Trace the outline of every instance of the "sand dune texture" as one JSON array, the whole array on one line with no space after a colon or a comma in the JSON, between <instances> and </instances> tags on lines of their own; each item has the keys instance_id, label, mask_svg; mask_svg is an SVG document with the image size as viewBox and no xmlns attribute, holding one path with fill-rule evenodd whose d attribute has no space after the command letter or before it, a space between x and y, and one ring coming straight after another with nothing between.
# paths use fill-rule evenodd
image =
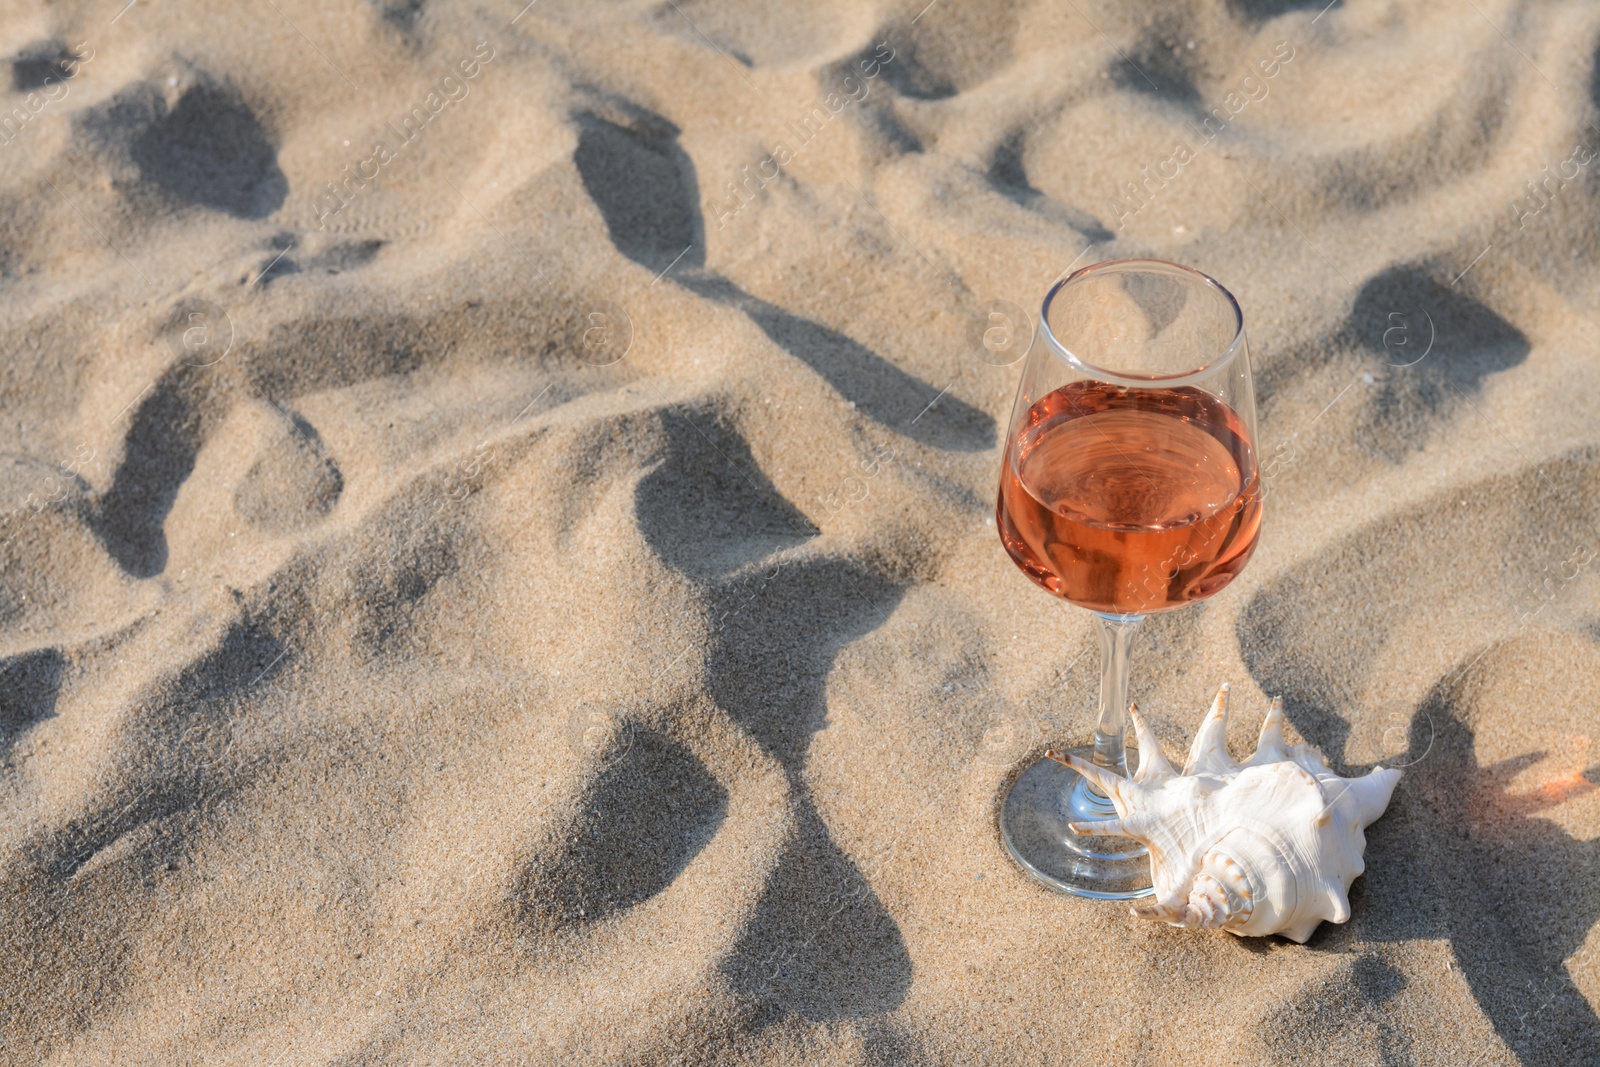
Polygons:
<instances>
[{"instance_id":1,"label":"sand dune texture","mask_svg":"<svg viewBox=\"0 0 1600 1067\"><path fill-rule=\"evenodd\" d=\"M871 3L279 0L261 3L6 4L0 147L0 505L0 1061L9 1064L1600 1064L1600 177L1600 7L1582 2L1248 0ZM1176 751L1219 681L1233 682L1242 754L1272 693L1343 774L1408 763L1391 810L1373 829L1351 920L1300 945L1179 931L1045 891L1018 873L999 846L994 817L1008 777L1047 745L1086 738L1097 673L1087 615L1032 588L1001 551L991 519L1000 447L1026 335L985 348L995 301L1031 310L1064 267L1133 255L1182 260L1222 279L1245 306L1260 389L1268 519L1245 576L1206 604L1152 620L1140 638L1133 693Z\"/></svg>"}]
</instances>

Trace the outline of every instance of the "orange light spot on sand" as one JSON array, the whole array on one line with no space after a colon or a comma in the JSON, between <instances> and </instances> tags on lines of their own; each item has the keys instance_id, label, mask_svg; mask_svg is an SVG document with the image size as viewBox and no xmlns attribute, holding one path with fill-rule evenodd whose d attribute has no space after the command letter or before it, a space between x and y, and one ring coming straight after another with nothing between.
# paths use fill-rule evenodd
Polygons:
<instances>
[{"instance_id":1,"label":"orange light spot on sand","mask_svg":"<svg viewBox=\"0 0 1600 1067\"><path fill-rule=\"evenodd\" d=\"M1587 775L1591 766L1592 738L1580 735L1572 739L1572 743L1566 750L1540 762L1550 768L1534 784L1531 790L1508 794L1507 798L1528 813L1549 808L1600 789Z\"/></svg>"},{"instance_id":2,"label":"orange light spot on sand","mask_svg":"<svg viewBox=\"0 0 1600 1067\"><path fill-rule=\"evenodd\" d=\"M1549 803L1554 804L1594 791L1599 788L1585 777L1581 770L1551 779L1539 785L1538 791L1541 796L1547 799Z\"/></svg>"}]
</instances>

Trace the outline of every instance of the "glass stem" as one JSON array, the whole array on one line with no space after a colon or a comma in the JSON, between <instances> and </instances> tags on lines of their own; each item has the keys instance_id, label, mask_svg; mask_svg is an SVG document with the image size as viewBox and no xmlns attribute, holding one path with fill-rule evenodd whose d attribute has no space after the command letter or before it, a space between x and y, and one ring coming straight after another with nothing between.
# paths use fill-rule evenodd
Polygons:
<instances>
[{"instance_id":1,"label":"glass stem","mask_svg":"<svg viewBox=\"0 0 1600 1067\"><path fill-rule=\"evenodd\" d=\"M1117 615L1094 612L1096 632L1101 649L1101 678L1098 716L1094 733L1094 763L1124 776L1128 774L1124 736L1127 723L1129 660L1129 648L1133 634L1144 617L1139 615Z\"/></svg>"}]
</instances>

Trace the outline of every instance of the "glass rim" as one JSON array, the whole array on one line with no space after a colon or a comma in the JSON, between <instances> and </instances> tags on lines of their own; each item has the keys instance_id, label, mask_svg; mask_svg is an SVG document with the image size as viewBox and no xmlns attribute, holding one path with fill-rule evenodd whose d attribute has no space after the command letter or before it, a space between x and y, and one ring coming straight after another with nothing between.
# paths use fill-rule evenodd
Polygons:
<instances>
[{"instance_id":1,"label":"glass rim","mask_svg":"<svg viewBox=\"0 0 1600 1067\"><path fill-rule=\"evenodd\" d=\"M1051 352L1079 372L1096 379L1137 387L1159 384L1164 387L1191 384L1226 367L1243 347L1244 327L1242 311L1237 300L1227 288L1213 278L1194 268L1168 261L1137 257L1103 261L1079 269L1056 281L1044 297L1039 317L1040 335ZM1163 268L1189 276L1220 293L1234 314L1233 337L1221 351L1199 366L1171 375L1138 375L1098 366L1073 353L1056 338L1050 328L1048 317L1052 302L1067 287L1093 273L1121 273L1113 268L1130 269Z\"/></svg>"}]
</instances>

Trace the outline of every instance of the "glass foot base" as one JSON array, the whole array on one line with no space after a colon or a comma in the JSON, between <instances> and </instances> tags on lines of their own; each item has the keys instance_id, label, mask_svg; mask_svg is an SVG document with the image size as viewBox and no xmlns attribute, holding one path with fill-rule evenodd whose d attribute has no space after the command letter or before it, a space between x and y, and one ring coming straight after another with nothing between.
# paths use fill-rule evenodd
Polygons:
<instances>
[{"instance_id":1,"label":"glass foot base","mask_svg":"<svg viewBox=\"0 0 1600 1067\"><path fill-rule=\"evenodd\" d=\"M1128 838L1077 835L1067 824L1115 817L1110 801L1093 792L1075 770L1043 757L1020 774L1005 797L1000 818L1001 836L1009 853L1027 873L1055 889L1080 896L1101 899L1133 899L1153 895L1146 847ZM1092 745L1069 750L1071 754L1092 761ZM1129 746L1127 763L1137 767L1137 749Z\"/></svg>"}]
</instances>

